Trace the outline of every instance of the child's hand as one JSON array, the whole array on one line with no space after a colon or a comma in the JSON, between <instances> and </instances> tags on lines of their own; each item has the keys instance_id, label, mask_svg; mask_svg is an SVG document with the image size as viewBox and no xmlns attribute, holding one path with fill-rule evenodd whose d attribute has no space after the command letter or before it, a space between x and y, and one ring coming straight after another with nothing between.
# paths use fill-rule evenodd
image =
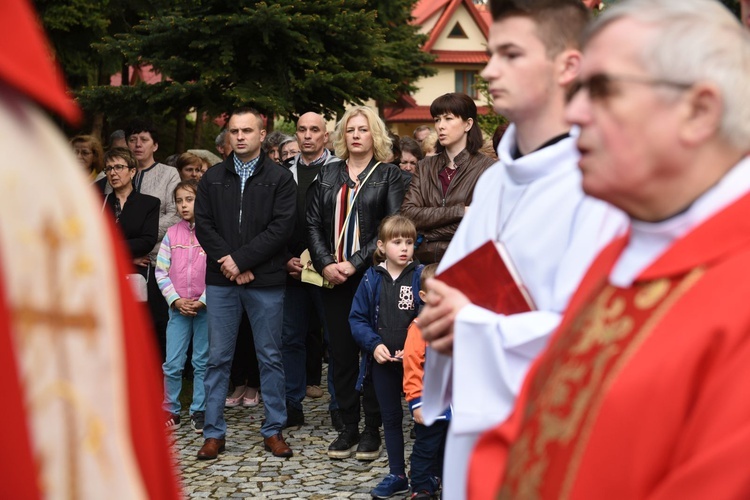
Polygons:
<instances>
[{"instance_id":1,"label":"child's hand","mask_svg":"<svg viewBox=\"0 0 750 500\"><path fill-rule=\"evenodd\" d=\"M404 350L396 350L395 354L394 354L393 358L397 358L400 360L402 360L404 354Z\"/></svg>"},{"instance_id":2,"label":"child's hand","mask_svg":"<svg viewBox=\"0 0 750 500\"><path fill-rule=\"evenodd\" d=\"M373 353L373 357L379 364L383 364L387 362L391 361L391 356L390 352L384 344L379 344L375 349Z\"/></svg>"},{"instance_id":3,"label":"child's hand","mask_svg":"<svg viewBox=\"0 0 750 500\"><path fill-rule=\"evenodd\" d=\"M192 301L188 299L180 298L175 301L174 304L175 308L178 312L184 316L196 316L197 314L193 309Z\"/></svg>"},{"instance_id":4,"label":"child's hand","mask_svg":"<svg viewBox=\"0 0 750 500\"><path fill-rule=\"evenodd\" d=\"M424 420L422 414L422 408L420 407L413 410L413 418L415 422L419 424L424 425Z\"/></svg>"}]
</instances>

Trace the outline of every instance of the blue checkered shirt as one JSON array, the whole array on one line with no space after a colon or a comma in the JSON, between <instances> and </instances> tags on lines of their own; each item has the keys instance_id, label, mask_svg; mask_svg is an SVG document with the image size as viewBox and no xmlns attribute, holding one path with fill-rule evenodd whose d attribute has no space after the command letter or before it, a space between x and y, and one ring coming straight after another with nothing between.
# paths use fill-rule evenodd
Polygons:
<instances>
[{"instance_id":1,"label":"blue checkered shirt","mask_svg":"<svg viewBox=\"0 0 750 500\"><path fill-rule=\"evenodd\" d=\"M245 187L247 181L254 173L260 156L253 159L248 162L243 162L235 155L233 155L236 173L240 176L241 182L240 181L241 193L241 201L243 196ZM242 202L240 202L240 209L239 218L240 226L241 228L242 212Z\"/></svg>"}]
</instances>

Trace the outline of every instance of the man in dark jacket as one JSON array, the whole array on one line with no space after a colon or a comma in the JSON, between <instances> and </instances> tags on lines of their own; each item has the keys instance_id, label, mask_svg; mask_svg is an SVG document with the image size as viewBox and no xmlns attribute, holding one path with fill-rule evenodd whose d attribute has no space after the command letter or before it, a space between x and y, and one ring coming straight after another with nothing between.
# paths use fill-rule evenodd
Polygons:
<instances>
[{"instance_id":1,"label":"man in dark jacket","mask_svg":"<svg viewBox=\"0 0 750 500\"><path fill-rule=\"evenodd\" d=\"M324 116L313 112L308 112L301 115L297 123L296 136L301 152L293 158L289 169L297 184L297 205L295 230L288 247L291 254L286 264L288 275L284 309L283 338L283 358L286 377L287 426L304 425L303 400L306 395L306 386L319 384L320 375L313 381L307 380L306 361L310 357L320 370L321 361L322 339L313 338L308 351L309 328L316 315L321 322L324 317L320 288L300 281L302 266L299 256L307 248L306 225L306 211L308 191L323 165L339 160L325 148L328 137ZM332 368L329 360L329 390L331 394L330 410L332 425L338 429L343 427L332 384Z\"/></svg>"},{"instance_id":2,"label":"man in dark jacket","mask_svg":"<svg viewBox=\"0 0 750 500\"><path fill-rule=\"evenodd\" d=\"M209 356L205 378L206 400L205 442L198 454L198 459L214 459L224 449L226 428L223 412L228 387L229 375L241 314L245 310L251 322L261 375L261 388L264 400L265 421L261 427L265 448L276 456L289 457L292 453L280 432L286 423L285 386L281 349L282 316L285 287L285 248L294 228L296 201L296 189L292 174L268 158L260 149L265 133L260 113L243 107L231 115L227 127L233 152L225 161L208 171L200 181L196 203L196 235L207 255L206 292L209 327Z\"/></svg>"}]
</instances>

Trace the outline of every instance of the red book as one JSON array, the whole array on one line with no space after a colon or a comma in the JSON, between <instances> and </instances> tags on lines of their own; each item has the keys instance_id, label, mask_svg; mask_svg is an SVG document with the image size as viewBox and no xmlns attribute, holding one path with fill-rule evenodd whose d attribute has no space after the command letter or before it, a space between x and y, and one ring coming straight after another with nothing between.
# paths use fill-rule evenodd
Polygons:
<instances>
[{"instance_id":1,"label":"red book","mask_svg":"<svg viewBox=\"0 0 750 500\"><path fill-rule=\"evenodd\" d=\"M464 293L473 304L500 314L508 315L531 311L536 309L535 305L509 255L502 243L489 240L485 243L439 274L436 278Z\"/></svg>"}]
</instances>

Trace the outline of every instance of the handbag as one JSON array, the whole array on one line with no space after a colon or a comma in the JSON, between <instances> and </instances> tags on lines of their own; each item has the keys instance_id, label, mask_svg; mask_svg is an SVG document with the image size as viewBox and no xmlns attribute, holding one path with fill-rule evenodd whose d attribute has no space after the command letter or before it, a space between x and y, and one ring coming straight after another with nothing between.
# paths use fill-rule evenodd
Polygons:
<instances>
[{"instance_id":1,"label":"handbag","mask_svg":"<svg viewBox=\"0 0 750 500\"><path fill-rule=\"evenodd\" d=\"M300 256L302 266L301 281L307 283L320 287L332 289L335 285L322 276L313 266L309 249L305 249ZM356 193L350 206L354 207L357 198L359 194L372 174L381 163L379 160L366 176ZM339 248L342 243L345 231L341 230L335 249L334 255L338 255ZM342 227L346 228L353 210L349 210Z\"/></svg>"},{"instance_id":2,"label":"handbag","mask_svg":"<svg viewBox=\"0 0 750 500\"><path fill-rule=\"evenodd\" d=\"M133 273L125 275L125 277L131 287L134 297L137 302L146 302L148 294L147 287L147 278L138 273ZM150 274L150 264L147 273Z\"/></svg>"},{"instance_id":3,"label":"handbag","mask_svg":"<svg viewBox=\"0 0 750 500\"><path fill-rule=\"evenodd\" d=\"M129 284L134 297L137 302L146 302L148 295L147 283L150 275L150 263L147 269L147 274L145 277L139 273L131 273L126 275L125 277ZM106 194L101 210L102 214L105 209L109 194Z\"/></svg>"}]
</instances>

